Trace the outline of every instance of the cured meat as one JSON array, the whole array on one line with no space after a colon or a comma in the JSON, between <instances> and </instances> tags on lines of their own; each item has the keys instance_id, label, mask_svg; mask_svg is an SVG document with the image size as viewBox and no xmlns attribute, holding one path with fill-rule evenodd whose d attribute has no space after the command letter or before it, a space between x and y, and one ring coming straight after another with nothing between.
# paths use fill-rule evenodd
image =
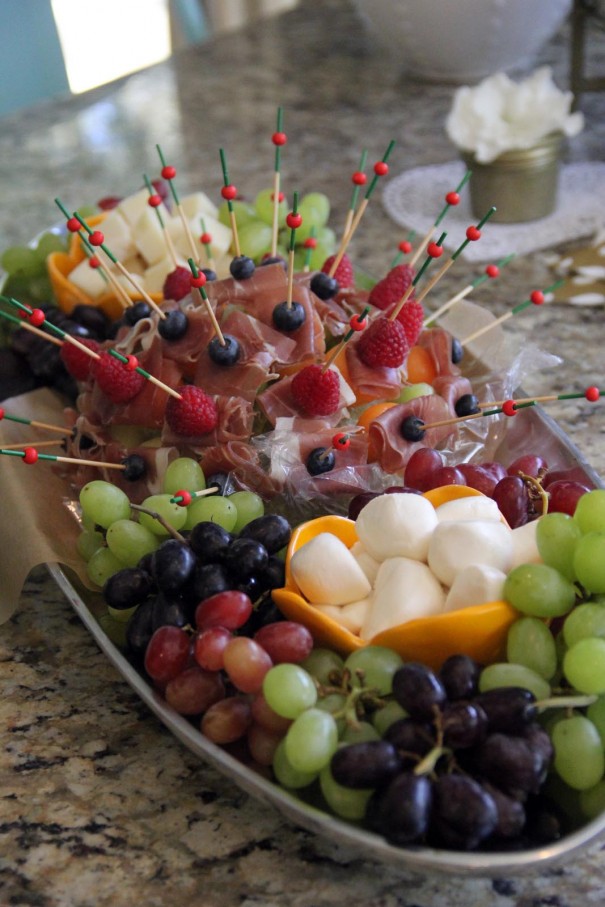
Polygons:
<instances>
[{"instance_id":1,"label":"cured meat","mask_svg":"<svg viewBox=\"0 0 605 907\"><path fill-rule=\"evenodd\" d=\"M226 444L232 441L248 441L252 433L254 414L252 404L240 397L219 395L214 397L218 412L218 423L216 429L201 436L185 436L175 433L166 422L162 425L162 445L175 445L196 448L210 447L219 444Z\"/></svg>"},{"instance_id":2,"label":"cured meat","mask_svg":"<svg viewBox=\"0 0 605 907\"><path fill-rule=\"evenodd\" d=\"M390 400L397 399L401 390L401 380L398 370L390 367L378 367L370 368L361 361L357 353L357 338L353 338L346 346L346 361L350 383L357 395L377 400Z\"/></svg>"},{"instance_id":3,"label":"cured meat","mask_svg":"<svg viewBox=\"0 0 605 907\"><path fill-rule=\"evenodd\" d=\"M294 375L288 375L273 383L257 397L257 404L271 425L275 426L278 419L295 419L297 431L305 431L309 423L316 423L316 417L307 417L299 410L292 396L291 387ZM333 427L339 424L346 414L344 410L344 401L341 394L340 405L336 412L328 416L321 417L322 422Z\"/></svg>"},{"instance_id":4,"label":"cured meat","mask_svg":"<svg viewBox=\"0 0 605 907\"><path fill-rule=\"evenodd\" d=\"M437 394L417 397L407 403L391 407L369 425L369 441L376 453L378 462L387 473L398 473L403 471L412 454L421 447L435 447L443 440L456 432L456 425L443 426L428 430L422 440L417 442L409 442L403 438L400 428L405 418L409 416L417 416L427 423L440 421L451 417L450 409L446 401Z\"/></svg>"},{"instance_id":5,"label":"cured meat","mask_svg":"<svg viewBox=\"0 0 605 907\"><path fill-rule=\"evenodd\" d=\"M431 354L435 367L438 376L455 376L460 375L461 371L459 367L452 362L452 336L449 332L442 328L430 328L422 331L418 339L418 344L425 349Z\"/></svg>"},{"instance_id":6,"label":"cured meat","mask_svg":"<svg viewBox=\"0 0 605 907\"><path fill-rule=\"evenodd\" d=\"M451 416L456 416L455 405L458 400L464 395L473 393L471 382L465 376L437 376L433 381L433 386L435 393L440 395L445 400L449 407Z\"/></svg>"}]
</instances>

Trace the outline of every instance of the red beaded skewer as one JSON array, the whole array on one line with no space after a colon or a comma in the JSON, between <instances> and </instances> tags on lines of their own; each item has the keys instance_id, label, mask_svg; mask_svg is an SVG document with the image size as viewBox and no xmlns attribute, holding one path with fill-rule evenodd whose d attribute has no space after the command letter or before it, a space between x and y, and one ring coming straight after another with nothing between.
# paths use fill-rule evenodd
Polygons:
<instances>
[{"instance_id":1,"label":"red beaded skewer","mask_svg":"<svg viewBox=\"0 0 605 907\"><path fill-rule=\"evenodd\" d=\"M149 193L148 205L155 211L169 255L176 270L178 266L178 261L173 242L164 222L160 209L162 202L162 198L157 192L146 174L142 174Z\"/></svg>"},{"instance_id":2,"label":"red beaded skewer","mask_svg":"<svg viewBox=\"0 0 605 907\"><path fill-rule=\"evenodd\" d=\"M215 332L221 346L226 347L226 341L208 297L205 288L207 278L203 271L199 270L192 258L188 258L188 262L191 272L190 282L192 289L197 289L201 297L213 326Z\"/></svg>"},{"instance_id":3,"label":"red beaded skewer","mask_svg":"<svg viewBox=\"0 0 605 907\"><path fill-rule=\"evenodd\" d=\"M490 264L486 266L484 273L477 278L448 300L423 322L423 329L432 324L441 316L456 304L465 298L476 288L489 279L496 279L500 274L500 269L510 262L514 257L514 252L501 259L495 264Z\"/></svg>"},{"instance_id":4,"label":"red beaded skewer","mask_svg":"<svg viewBox=\"0 0 605 907\"><path fill-rule=\"evenodd\" d=\"M352 316L349 322L350 327L348 332L344 335L340 342L332 349L322 368L322 372L325 372L335 360L348 342L356 333L364 330L367 325L367 319L370 309L367 305L359 315L356 314Z\"/></svg>"},{"instance_id":5,"label":"red beaded skewer","mask_svg":"<svg viewBox=\"0 0 605 907\"><path fill-rule=\"evenodd\" d=\"M351 179L353 186L348 213L343 232L343 236L347 235L351 228L361 189L367 182L367 177L364 171L366 166L368 151L363 149L358 168L352 175Z\"/></svg>"},{"instance_id":6,"label":"red beaded skewer","mask_svg":"<svg viewBox=\"0 0 605 907\"><path fill-rule=\"evenodd\" d=\"M39 454L35 447L30 446L22 450L13 449L9 447L0 448L0 454L21 457L26 465L32 465L41 460L78 465L92 466L100 468L104 468L124 470L128 467L125 464L102 461L96 461L87 459L66 457L61 455L43 454Z\"/></svg>"},{"instance_id":7,"label":"red beaded skewer","mask_svg":"<svg viewBox=\"0 0 605 907\"><path fill-rule=\"evenodd\" d=\"M287 141L287 136L283 129L283 108L278 106L277 113L276 131L272 135L271 140L275 148L273 190L273 208L272 225L271 256L276 258L277 252L278 237L279 227L279 206L282 198L281 189L281 150Z\"/></svg>"},{"instance_id":8,"label":"red beaded skewer","mask_svg":"<svg viewBox=\"0 0 605 907\"><path fill-rule=\"evenodd\" d=\"M90 349L78 340L47 320L46 315L42 309L34 309L11 297L0 296L0 298L20 310L28 318L17 318L0 310L0 316L12 322L44 339L61 346L63 342L67 342L78 348L82 352L96 359L100 358L99 354ZM41 329L42 324L56 336L52 337Z\"/></svg>"},{"instance_id":9,"label":"red beaded skewer","mask_svg":"<svg viewBox=\"0 0 605 907\"><path fill-rule=\"evenodd\" d=\"M441 256L443 252L443 242L447 234L444 231L436 242L430 242L427 247L427 257L402 297L388 317L391 322L397 318L403 307L412 294L418 282L432 261Z\"/></svg>"},{"instance_id":10,"label":"red beaded skewer","mask_svg":"<svg viewBox=\"0 0 605 907\"><path fill-rule=\"evenodd\" d=\"M290 236L288 252L287 285L287 294L286 305L287 309L292 309L294 274L294 265L295 249L296 231L302 224L302 217L298 211L298 192L293 192L293 206L292 211L286 216L286 223L290 230Z\"/></svg>"},{"instance_id":11,"label":"red beaded skewer","mask_svg":"<svg viewBox=\"0 0 605 907\"><path fill-rule=\"evenodd\" d=\"M201 497L208 496L216 493L220 490L219 486L210 486L210 487L194 492L190 492L184 489L178 490L170 500L171 503L175 503L185 507L190 505L194 501Z\"/></svg>"},{"instance_id":12,"label":"red beaded skewer","mask_svg":"<svg viewBox=\"0 0 605 907\"><path fill-rule=\"evenodd\" d=\"M316 230L315 225L313 225L310 232L310 236L304 241L303 246L305 250L303 270L304 274L310 272L310 264L313 251L317 246Z\"/></svg>"},{"instance_id":13,"label":"red beaded skewer","mask_svg":"<svg viewBox=\"0 0 605 907\"><path fill-rule=\"evenodd\" d=\"M333 450L345 450L349 448L351 443L350 434L343 432L337 432L332 438L332 442L331 446L324 449L322 453L318 454L317 460L323 460L331 454Z\"/></svg>"},{"instance_id":14,"label":"red beaded skewer","mask_svg":"<svg viewBox=\"0 0 605 907\"><path fill-rule=\"evenodd\" d=\"M473 332L461 341L461 345L463 346L483 335L492 329L508 320L531 305L539 306L543 304L548 294L555 291L558 287L562 285L563 281L559 280L545 290L536 290L532 291L528 299L514 307L503 315Z\"/></svg>"},{"instance_id":15,"label":"red beaded skewer","mask_svg":"<svg viewBox=\"0 0 605 907\"><path fill-rule=\"evenodd\" d=\"M199 239L204 248L209 268L215 271L215 263L211 248L212 236L206 229L205 219L202 216L201 221L202 234L201 234Z\"/></svg>"},{"instance_id":16,"label":"red beaded skewer","mask_svg":"<svg viewBox=\"0 0 605 907\"><path fill-rule=\"evenodd\" d=\"M230 183L229 178L224 150L221 148L219 151L224 184L221 190L221 195L223 199L227 201L228 211L233 237L234 248L236 257L241 257L241 252L235 212L233 202L237 196L237 190L236 186Z\"/></svg>"},{"instance_id":17,"label":"red beaded skewer","mask_svg":"<svg viewBox=\"0 0 605 907\"><path fill-rule=\"evenodd\" d=\"M165 157L159 144L157 144L156 148L162 166L161 171L162 178L168 182L175 208L181 221L191 254L195 261L199 261L199 249L196 244L174 183L174 179L177 171L175 167L166 163Z\"/></svg>"},{"instance_id":18,"label":"red beaded skewer","mask_svg":"<svg viewBox=\"0 0 605 907\"><path fill-rule=\"evenodd\" d=\"M29 419L12 414L6 412L4 408L0 405L0 421L5 420L49 431L57 432L63 435L67 435L71 434L71 430L63 426L56 425L36 420Z\"/></svg>"},{"instance_id":19,"label":"red beaded skewer","mask_svg":"<svg viewBox=\"0 0 605 907\"><path fill-rule=\"evenodd\" d=\"M425 251L434 233L435 229L439 227L442 221L450 208L458 205L460 201L460 192L472 175L472 171L467 170L455 190L448 192L445 197L445 204L435 221L419 244L409 263L412 268Z\"/></svg>"},{"instance_id":20,"label":"red beaded skewer","mask_svg":"<svg viewBox=\"0 0 605 907\"><path fill-rule=\"evenodd\" d=\"M416 234L416 230L411 230L405 239L399 242L398 247L398 251L390 265L390 271L399 264L400 264L405 255L409 255L412 251L412 242Z\"/></svg>"}]
</instances>

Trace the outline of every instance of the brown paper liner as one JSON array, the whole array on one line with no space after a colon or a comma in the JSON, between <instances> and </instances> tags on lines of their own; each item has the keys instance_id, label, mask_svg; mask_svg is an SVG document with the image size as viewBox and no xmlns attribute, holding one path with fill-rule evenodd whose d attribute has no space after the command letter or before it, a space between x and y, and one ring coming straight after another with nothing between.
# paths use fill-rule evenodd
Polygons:
<instances>
[{"instance_id":1,"label":"brown paper liner","mask_svg":"<svg viewBox=\"0 0 605 907\"><path fill-rule=\"evenodd\" d=\"M58 564L74 571L86 587L93 588L87 577L84 563L77 553L75 545L80 531L76 498L73 494L68 480L59 474L58 465L50 461L40 461L31 465L25 464L21 457L0 455L0 624L9 619L16 609L25 580L32 569L41 564ZM63 424L63 403L60 397L45 387L25 395L3 401L2 406L7 413L59 425ZM3 419L0 423L0 446L41 438L39 429ZM62 453L59 448L51 453Z\"/></svg>"}]
</instances>

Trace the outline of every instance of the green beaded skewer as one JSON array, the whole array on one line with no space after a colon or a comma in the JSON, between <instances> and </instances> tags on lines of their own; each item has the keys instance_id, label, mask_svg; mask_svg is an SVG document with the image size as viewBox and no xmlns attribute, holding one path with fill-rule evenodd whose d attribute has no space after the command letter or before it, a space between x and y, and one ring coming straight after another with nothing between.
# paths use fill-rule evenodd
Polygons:
<instances>
[{"instance_id":1,"label":"green beaded skewer","mask_svg":"<svg viewBox=\"0 0 605 907\"><path fill-rule=\"evenodd\" d=\"M25 313L30 318L34 318L33 322L18 318L0 310L0 316L42 338L61 346L63 342L68 342L86 354L96 359L100 358L99 354L90 349L78 340L47 320L44 312L40 309L32 309L28 306L11 297L6 297L2 295L1 299ZM56 336L52 337L39 327L43 325Z\"/></svg>"},{"instance_id":2,"label":"green beaded skewer","mask_svg":"<svg viewBox=\"0 0 605 907\"><path fill-rule=\"evenodd\" d=\"M63 435L67 435L71 434L71 430L63 426L56 425L36 420L29 419L6 412L2 406L0 406L0 421L5 420L37 428L48 431L57 432Z\"/></svg>"},{"instance_id":3,"label":"green beaded skewer","mask_svg":"<svg viewBox=\"0 0 605 907\"><path fill-rule=\"evenodd\" d=\"M440 256L443 252L443 243L447 233L444 231L436 242L429 243L427 247L427 256L421 267L407 288L404 294L388 317L390 321L394 321L398 316L401 310L412 294L418 282L432 261Z\"/></svg>"},{"instance_id":4,"label":"green beaded skewer","mask_svg":"<svg viewBox=\"0 0 605 907\"><path fill-rule=\"evenodd\" d=\"M220 147L219 152L224 185L221 189L221 195L223 199L227 201L228 211L233 237L233 242L235 253L235 257L241 257L241 252L237 227L237 224L233 202L237 195L237 188L229 182L229 178L225 154L223 149Z\"/></svg>"},{"instance_id":5,"label":"green beaded skewer","mask_svg":"<svg viewBox=\"0 0 605 907\"><path fill-rule=\"evenodd\" d=\"M273 192L272 230L271 249L271 256L276 258L277 252L278 237L279 227L279 207L281 200L281 149L287 143L287 138L286 134L283 130L283 108L278 106L277 113L276 131L272 135L271 139L275 149L274 165Z\"/></svg>"},{"instance_id":6,"label":"green beaded skewer","mask_svg":"<svg viewBox=\"0 0 605 907\"><path fill-rule=\"evenodd\" d=\"M452 307L471 293L475 289L487 280L496 278L500 274L500 269L510 262L516 255L512 253L499 260L495 265L491 264L487 266L483 274L478 277L447 301L423 322L423 329L427 328Z\"/></svg>"},{"instance_id":7,"label":"green beaded skewer","mask_svg":"<svg viewBox=\"0 0 605 907\"><path fill-rule=\"evenodd\" d=\"M362 152L358 168L353 174L351 178L353 184L353 188L346 220L343 235L346 236L351 227L357 206L361 188L367 181L367 177L364 171L366 166L368 151L364 149Z\"/></svg>"},{"instance_id":8,"label":"green beaded skewer","mask_svg":"<svg viewBox=\"0 0 605 907\"><path fill-rule=\"evenodd\" d=\"M221 346L227 346L226 341L219 324L205 289L205 284L207 280L206 276L203 272L199 270L192 258L188 258L188 262L192 275L191 282L192 288L197 288L203 301L217 337Z\"/></svg>"},{"instance_id":9,"label":"green beaded skewer","mask_svg":"<svg viewBox=\"0 0 605 907\"><path fill-rule=\"evenodd\" d=\"M143 173L143 178L149 193L148 204L154 210L170 257L176 270L178 266L178 262L175 248L171 237L166 227L160 208L162 200L160 195L156 191L147 174Z\"/></svg>"},{"instance_id":10,"label":"green beaded skewer","mask_svg":"<svg viewBox=\"0 0 605 907\"><path fill-rule=\"evenodd\" d=\"M288 253L287 280L287 294L286 305L288 309L292 309L294 274L294 266L296 231L302 224L302 217L298 212L298 205L299 193L295 191L293 194L293 204L292 211L286 216L286 223L290 228L290 235Z\"/></svg>"},{"instance_id":11,"label":"green beaded skewer","mask_svg":"<svg viewBox=\"0 0 605 907\"><path fill-rule=\"evenodd\" d=\"M180 218L187 241L190 248L191 256L195 260L199 262L199 250L197 246L174 183L174 178L177 172L175 167L167 164L162 150L159 144L156 144L156 149L162 166L161 171L161 175L168 183L173 200L175 208Z\"/></svg>"},{"instance_id":12,"label":"green beaded skewer","mask_svg":"<svg viewBox=\"0 0 605 907\"><path fill-rule=\"evenodd\" d=\"M467 170L456 189L446 194L445 199L446 203L434 222L418 246L409 263L412 268L425 250L433 235L434 230L438 228L451 207L458 205L460 200L459 194L472 175L472 171Z\"/></svg>"},{"instance_id":13,"label":"green beaded skewer","mask_svg":"<svg viewBox=\"0 0 605 907\"><path fill-rule=\"evenodd\" d=\"M462 346L463 346L476 339L495 327L505 322L531 305L540 305L544 303L546 295L554 291L564 283L564 280L559 280L543 291L535 290L531 293L528 299L518 304L503 315L473 332L461 341Z\"/></svg>"},{"instance_id":14,"label":"green beaded skewer","mask_svg":"<svg viewBox=\"0 0 605 907\"><path fill-rule=\"evenodd\" d=\"M200 220L201 224L202 232L200 236L200 241L204 248L209 268L215 270L216 266L214 260L211 247L212 237L206 228L205 220L202 216Z\"/></svg>"},{"instance_id":15,"label":"green beaded skewer","mask_svg":"<svg viewBox=\"0 0 605 907\"><path fill-rule=\"evenodd\" d=\"M401 241L398 246L398 251L391 263L390 270L400 264L404 257L412 251L412 242L416 235L416 230L411 230L408 234L405 240Z\"/></svg>"}]
</instances>

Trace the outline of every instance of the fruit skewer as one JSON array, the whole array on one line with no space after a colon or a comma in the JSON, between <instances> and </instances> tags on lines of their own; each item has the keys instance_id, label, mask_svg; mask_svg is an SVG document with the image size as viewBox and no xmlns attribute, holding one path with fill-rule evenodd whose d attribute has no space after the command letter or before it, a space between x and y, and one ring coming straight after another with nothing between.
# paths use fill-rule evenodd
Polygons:
<instances>
[{"instance_id":1,"label":"fruit skewer","mask_svg":"<svg viewBox=\"0 0 605 907\"><path fill-rule=\"evenodd\" d=\"M39 454L35 447L29 446L22 450L14 449L8 446L0 448L0 454L21 457L26 464L32 465L41 460L52 462L57 462L76 465L92 466L100 468L106 468L124 471L128 469L128 465L124 463L120 463L90 460L81 458L73 458L60 455L46 454Z\"/></svg>"},{"instance_id":2,"label":"fruit skewer","mask_svg":"<svg viewBox=\"0 0 605 907\"><path fill-rule=\"evenodd\" d=\"M368 152L364 149L361 156L358 169L352 175L351 179L353 186L349 208L343 232L343 236L347 235L351 228L356 209L361 188L367 181L367 177L364 171L366 165Z\"/></svg>"},{"instance_id":3,"label":"fruit skewer","mask_svg":"<svg viewBox=\"0 0 605 907\"><path fill-rule=\"evenodd\" d=\"M418 282L432 261L443 254L443 243L447 233L444 231L436 242L430 242L427 247L427 256L423 264L407 288L405 292L388 317L389 321L394 322L397 318L405 304L411 296Z\"/></svg>"},{"instance_id":4,"label":"fruit skewer","mask_svg":"<svg viewBox=\"0 0 605 907\"><path fill-rule=\"evenodd\" d=\"M175 167L167 164L161 148L157 143L156 148L162 166L161 175L168 183L173 200L175 208L179 216L190 250L191 256L199 263L199 252L194 239L174 183L174 178L177 172Z\"/></svg>"},{"instance_id":5,"label":"fruit skewer","mask_svg":"<svg viewBox=\"0 0 605 907\"><path fill-rule=\"evenodd\" d=\"M500 273L500 269L510 262L514 257L514 253L501 259L495 264L491 264L486 267L484 273L478 277L447 301L426 319L423 323L423 329L425 329L434 323L440 317L452 308L456 304L464 299L475 289L489 278L494 279L498 277Z\"/></svg>"},{"instance_id":6,"label":"fruit skewer","mask_svg":"<svg viewBox=\"0 0 605 907\"><path fill-rule=\"evenodd\" d=\"M510 319L531 305L538 306L544 304L547 295L555 290L562 285L563 281L559 280L543 291L539 290L533 290L528 299L518 304L498 318L488 324L481 327L459 342L464 346L483 335L494 328Z\"/></svg>"},{"instance_id":7,"label":"fruit skewer","mask_svg":"<svg viewBox=\"0 0 605 907\"><path fill-rule=\"evenodd\" d=\"M223 334L205 289L205 284L207 280L206 274L198 269L192 258L189 258L188 263L192 274L191 281L192 290L197 288L201 297L213 326L216 336L222 348L227 347L227 342Z\"/></svg>"},{"instance_id":8,"label":"fruit skewer","mask_svg":"<svg viewBox=\"0 0 605 907\"><path fill-rule=\"evenodd\" d=\"M434 232L440 225L445 216L451 207L458 205L460 201L460 192L472 175L472 171L467 170L465 174L455 190L447 193L445 197L445 204L435 221L421 241L409 262L412 268L426 250L434 234Z\"/></svg>"},{"instance_id":9,"label":"fruit skewer","mask_svg":"<svg viewBox=\"0 0 605 907\"><path fill-rule=\"evenodd\" d=\"M277 257L277 250L279 226L279 206L282 199L281 186L281 150L287 141L287 136L283 129L283 108L278 106L277 115L276 130L272 135L271 141L275 147L273 184L273 201L272 222L271 245L271 257Z\"/></svg>"}]
</instances>

